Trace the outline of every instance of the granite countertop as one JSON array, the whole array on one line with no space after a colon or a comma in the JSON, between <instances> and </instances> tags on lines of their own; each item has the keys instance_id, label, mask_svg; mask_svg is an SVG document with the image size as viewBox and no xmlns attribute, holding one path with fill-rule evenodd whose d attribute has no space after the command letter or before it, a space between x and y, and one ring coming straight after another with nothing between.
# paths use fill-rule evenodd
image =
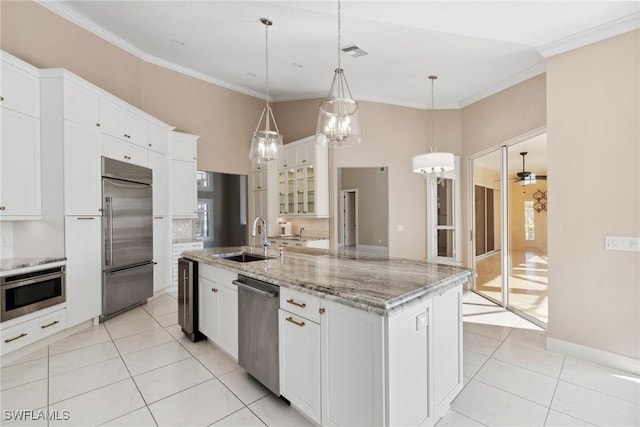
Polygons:
<instances>
[{"instance_id":1,"label":"granite countertop","mask_svg":"<svg viewBox=\"0 0 640 427\"><path fill-rule=\"evenodd\" d=\"M66 257L43 257L41 258L12 258L0 259L0 272L8 271L13 270L24 268L33 267L45 264L53 263L62 261L66 261Z\"/></svg>"},{"instance_id":2,"label":"granite countertop","mask_svg":"<svg viewBox=\"0 0 640 427\"><path fill-rule=\"evenodd\" d=\"M474 273L472 269L420 261L357 253L320 249L287 249L282 259L278 257L278 251L270 251L269 255L275 257L267 260L243 263L222 259L223 256L238 254L244 249L248 252L247 247L228 247L184 252L182 256L192 260L223 268L274 284L294 289L380 315L389 315L413 305L421 300L469 280ZM253 253L262 254L262 248L253 248Z\"/></svg>"}]
</instances>

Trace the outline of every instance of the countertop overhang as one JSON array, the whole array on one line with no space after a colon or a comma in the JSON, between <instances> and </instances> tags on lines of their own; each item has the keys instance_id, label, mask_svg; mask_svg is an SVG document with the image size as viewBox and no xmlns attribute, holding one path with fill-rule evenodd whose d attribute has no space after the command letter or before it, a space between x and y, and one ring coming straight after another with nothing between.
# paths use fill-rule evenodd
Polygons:
<instances>
[{"instance_id":1,"label":"countertop overhang","mask_svg":"<svg viewBox=\"0 0 640 427\"><path fill-rule=\"evenodd\" d=\"M238 247L224 247L182 252L182 256L191 260L229 270L277 285L294 289L347 305L362 310L385 316L401 311L424 299L441 293L450 288L470 280L474 274L472 269L428 262L358 253L319 249L287 249L281 259L276 252L268 252L272 259L242 263L224 259L223 257L244 252L262 253L262 248Z\"/></svg>"}]
</instances>

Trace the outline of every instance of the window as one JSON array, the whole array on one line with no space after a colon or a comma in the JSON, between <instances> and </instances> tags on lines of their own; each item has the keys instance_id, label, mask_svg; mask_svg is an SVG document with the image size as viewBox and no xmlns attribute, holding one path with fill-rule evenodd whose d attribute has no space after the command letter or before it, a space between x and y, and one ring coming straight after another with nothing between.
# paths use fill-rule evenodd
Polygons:
<instances>
[{"instance_id":1,"label":"window","mask_svg":"<svg viewBox=\"0 0 640 427\"><path fill-rule=\"evenodd\" d=\"M427 184L427 233L428 243L427 247L428 259L440 262L448 262L458 264L462 261L460 250L461 246L460 237L460 215L459 200L460 196L459 173L459 156L455 156L455 169L444 174L444 176L437 179L428 179Z\"/></svg>"},{"instance_id":2,"label":"window","mask_svg":"<svg viewBox=\"0 0 640 427\"><path fill-rule=\"evenodd\" d=\"M524 201L524 224L525 240L530 241L535 240L535 235L534 212L534 201Z\"/></svg>"},{"instance_id":3,"label":"window","mask_svg":"<svg viewBox=\"0 0 640 427\"><path fill-rule=\"evenodd\" d=\"M197 208L197 217L195 234L198 239L206 241L213 240L213 230L212 226L213 222L212 213L212 209L213 199L198 199Z\"/></svg>"}]
</instances>

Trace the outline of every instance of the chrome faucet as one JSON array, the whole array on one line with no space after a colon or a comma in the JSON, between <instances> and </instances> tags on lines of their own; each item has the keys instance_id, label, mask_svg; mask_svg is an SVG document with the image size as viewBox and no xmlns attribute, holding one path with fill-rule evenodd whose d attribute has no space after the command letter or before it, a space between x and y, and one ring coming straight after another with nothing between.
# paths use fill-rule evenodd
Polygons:
<instances>
[{"instance_id":1,"label":"chrome faucet","mask_svg":"<svg viewBox=\"0 0 640 427\"><path fill-rule=\"evenodd\" d=\"M263 226L262 235L262 240L263 252L266 257L268 253L268 247L270 244L267 238L266 222L265 221L262 217L258 216L259 217L256 217L253 223L251 234L252 238L257 236L257 225L259 221L261 221Z\"/></svg>"},{"instance_id":2,"label":"chrome faucet","mask_svg":"<svg viewBox=\"0 0 640 427\"><path fill-rule=\"evenodd\" d=\"M304 229L304 227L301 227L299 232L299 236L300 240L302 240Z\"/></svg>"}]
</instances>

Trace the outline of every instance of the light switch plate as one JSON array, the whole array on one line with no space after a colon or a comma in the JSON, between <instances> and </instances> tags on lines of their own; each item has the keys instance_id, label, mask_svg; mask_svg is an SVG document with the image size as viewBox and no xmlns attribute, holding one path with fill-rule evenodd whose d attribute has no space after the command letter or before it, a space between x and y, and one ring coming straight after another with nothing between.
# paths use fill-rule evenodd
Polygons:
<instances>
[{"instance_id":1,"label":"light switch plate","mask_svg":"<svg viewBox=\"0 0 640 427\"><path fill-rule=\"evenodd\" d=\"M627 237L607 236L605 239L605 250L628 251L640 251L640 237Z\"/></svg>"}]
</instances>

